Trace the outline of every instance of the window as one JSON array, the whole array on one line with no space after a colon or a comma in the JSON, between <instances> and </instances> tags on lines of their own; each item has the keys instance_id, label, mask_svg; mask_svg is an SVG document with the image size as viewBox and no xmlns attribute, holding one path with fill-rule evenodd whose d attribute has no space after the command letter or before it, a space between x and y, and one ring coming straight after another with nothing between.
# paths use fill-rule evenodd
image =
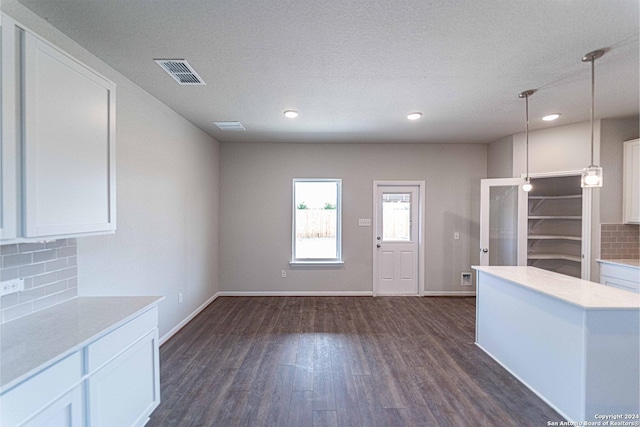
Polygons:
<instances>
[{"instance_id":1,"label":"window","mask_svg":"<svg viewBox=\"0 0 640 427\"><path fill-rule=\"evenodd\" d=\"M292 263L341 263L341 179L293 179L293 225L292 248Z\"/></svg>"}]
</instances>

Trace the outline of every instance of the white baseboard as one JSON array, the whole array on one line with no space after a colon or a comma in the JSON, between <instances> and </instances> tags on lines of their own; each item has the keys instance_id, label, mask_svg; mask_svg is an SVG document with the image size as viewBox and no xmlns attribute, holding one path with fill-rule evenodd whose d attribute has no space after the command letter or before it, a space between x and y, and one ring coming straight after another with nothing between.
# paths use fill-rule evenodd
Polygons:
<instances>
[{"instance_id":1,"label":"white baseboard","mask_svg":"<svg viewBox=\"0 0 640 427\"><path fill-rule=\"evenodd\" d=\"M476 296L476 292L474 291L425 291L424 296Z\"/></svg>"},{"instance_id":2,"label":"white baseboard","mask_svg":"<svg viewBox=\"0 0 640 427\"><path fill-rule=\"evenodd\" d=\"M163 336L160 338L159 343L161 345L174 335L176 333L189 322L205 308L209 305L216 299L220 296L220 291L211 297L202 304L188 316Z\"/></svg>"},{"instance_id":3,"label":"white baseboard","mask_svg":"<svg viewBox=\"0 0 640 427\"><path fill-rule=\"evenodd\" d=\"M217 294L219 296L281 296L279 297L288 296L371 296L373 295L372 291L265 291L261 292L257 291L224 291Z\"/></svg>"}]
</instances>

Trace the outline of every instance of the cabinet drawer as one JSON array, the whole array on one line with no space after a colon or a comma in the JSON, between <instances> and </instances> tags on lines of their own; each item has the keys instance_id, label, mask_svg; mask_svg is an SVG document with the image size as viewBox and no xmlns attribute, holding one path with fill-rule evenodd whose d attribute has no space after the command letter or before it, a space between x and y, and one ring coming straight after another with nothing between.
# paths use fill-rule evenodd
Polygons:
<instances>
[{"instance_id":1,"label":"cabinet drawer","mask_svg":"<svg viewBox=\"0 0 640 427\"><path fill-rule=\"evenodd\" d=\"M63 395L80 384L82 376L82 361L79 351L71 355L40 372L19 385L4 393L0 398L1 416L0 425L8 427L20 425L47 407Z\"/></svg>"},{"instance_id":2,"label":"cabinet drawer","mask_svg":"<svg viewBox=\"0 0 640 427\"><path fill-rule=\"evenodd\" d=\"M138 340L157 327L157 307L153 307L140 315L91 344L87 348L88 374L90 374L118 355L123 352Z\"/></svg>"},{"instance_id":3,"label":"cabinet drawer","mask_svg":"<svg viewBox=\"0 0 640 427\"><path fill-rule=\"evenodd\" d=\"M601 284L602 284L633 292L640 293L640 283L636 282L629 281L617 278L601 275Z\"/></svg>"},{"instance_id":4,"label":"cabinet drawer","mask_svg":"<svg viewBox=\"0 0 640 427\"><path fill-rule=\"evenodd\" d=\"M640 269L631 266L627 267L622 265L613 265L605 263L601 263L601 276L606 276L619 279L626 281L638 283L640 282Z\"/></svg>"}]
</instances>

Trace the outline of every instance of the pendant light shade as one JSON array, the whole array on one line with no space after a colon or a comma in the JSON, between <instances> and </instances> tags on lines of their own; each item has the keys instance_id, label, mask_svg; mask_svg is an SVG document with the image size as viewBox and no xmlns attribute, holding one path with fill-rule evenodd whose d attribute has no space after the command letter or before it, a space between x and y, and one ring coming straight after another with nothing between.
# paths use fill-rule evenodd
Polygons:
<instances>
[{"instance_id":1,"label":"pendant light shade","mask_svg":"<svg viewBox=\"0 0 640 427\"><path fill-rule=\"evenodd\" d=\"M528 102L528 98L535 93L535 90L528 90L521 92L518 96L525 99L525 114L526 118L525 125L526 152L526 174L525 181L522 186L522 189L526 192L530 192L533 186L530 181L529 170L529 119Z\"/></svg>"},{"instance_id":2,"label":"pendant light shade","mask_svg":"<svg viewBox=\"0 0 640 427\"><path fill-rule=\"evenodd\" d=\"M602 187L603 183L603 171L602 167L592 165L582 170L581 181L581 185L583 188L596 187Z\"/></svg>"},{"instance_id":3,"label":"pendant light shade","mask_svg":"<svg viewBox=\"0 0 640 427\"><path fill-rule=\"evenodd\" d=\"M591 146L591 161L590 165L582 170L581 179L581 184L582 188L603 187L603 172L602 167L595 165L594 158L594 125L595 103L595 60L604 55L605 50L597 50L586 54L582 58L582 62L591 62L591 107L590 111L591 133L591 138L590 142Z\"/></svg>"}]
</instances>

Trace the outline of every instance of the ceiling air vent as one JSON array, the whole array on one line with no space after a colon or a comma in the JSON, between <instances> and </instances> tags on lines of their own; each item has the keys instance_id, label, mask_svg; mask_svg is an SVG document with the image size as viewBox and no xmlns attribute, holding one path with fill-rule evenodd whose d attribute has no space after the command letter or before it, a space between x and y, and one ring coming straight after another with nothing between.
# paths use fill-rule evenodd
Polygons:
<instances>
[{"instance_id":1,"label":"ceiling air vent","mask_svg":"<svg viewBox=\"0 0 640 427\"><path fill-rule=\"evenodd\" d=\"M204 85L206 84L202 79L184 59L155 59L154 61L159 65L174 79L181 85Z\"/></svg>"},{"instance_id":2,"label":"ceiling air vent","mask_svg":"<svg viewBox=\"0 0 640 427\"><path fill-rule=\"evenodd\" d=\"M246 130L242 124L240 122L236 121L214 121L213 124L214 124L220 129L224 131L244 131Z\"/></svg>"}]
</instances>

